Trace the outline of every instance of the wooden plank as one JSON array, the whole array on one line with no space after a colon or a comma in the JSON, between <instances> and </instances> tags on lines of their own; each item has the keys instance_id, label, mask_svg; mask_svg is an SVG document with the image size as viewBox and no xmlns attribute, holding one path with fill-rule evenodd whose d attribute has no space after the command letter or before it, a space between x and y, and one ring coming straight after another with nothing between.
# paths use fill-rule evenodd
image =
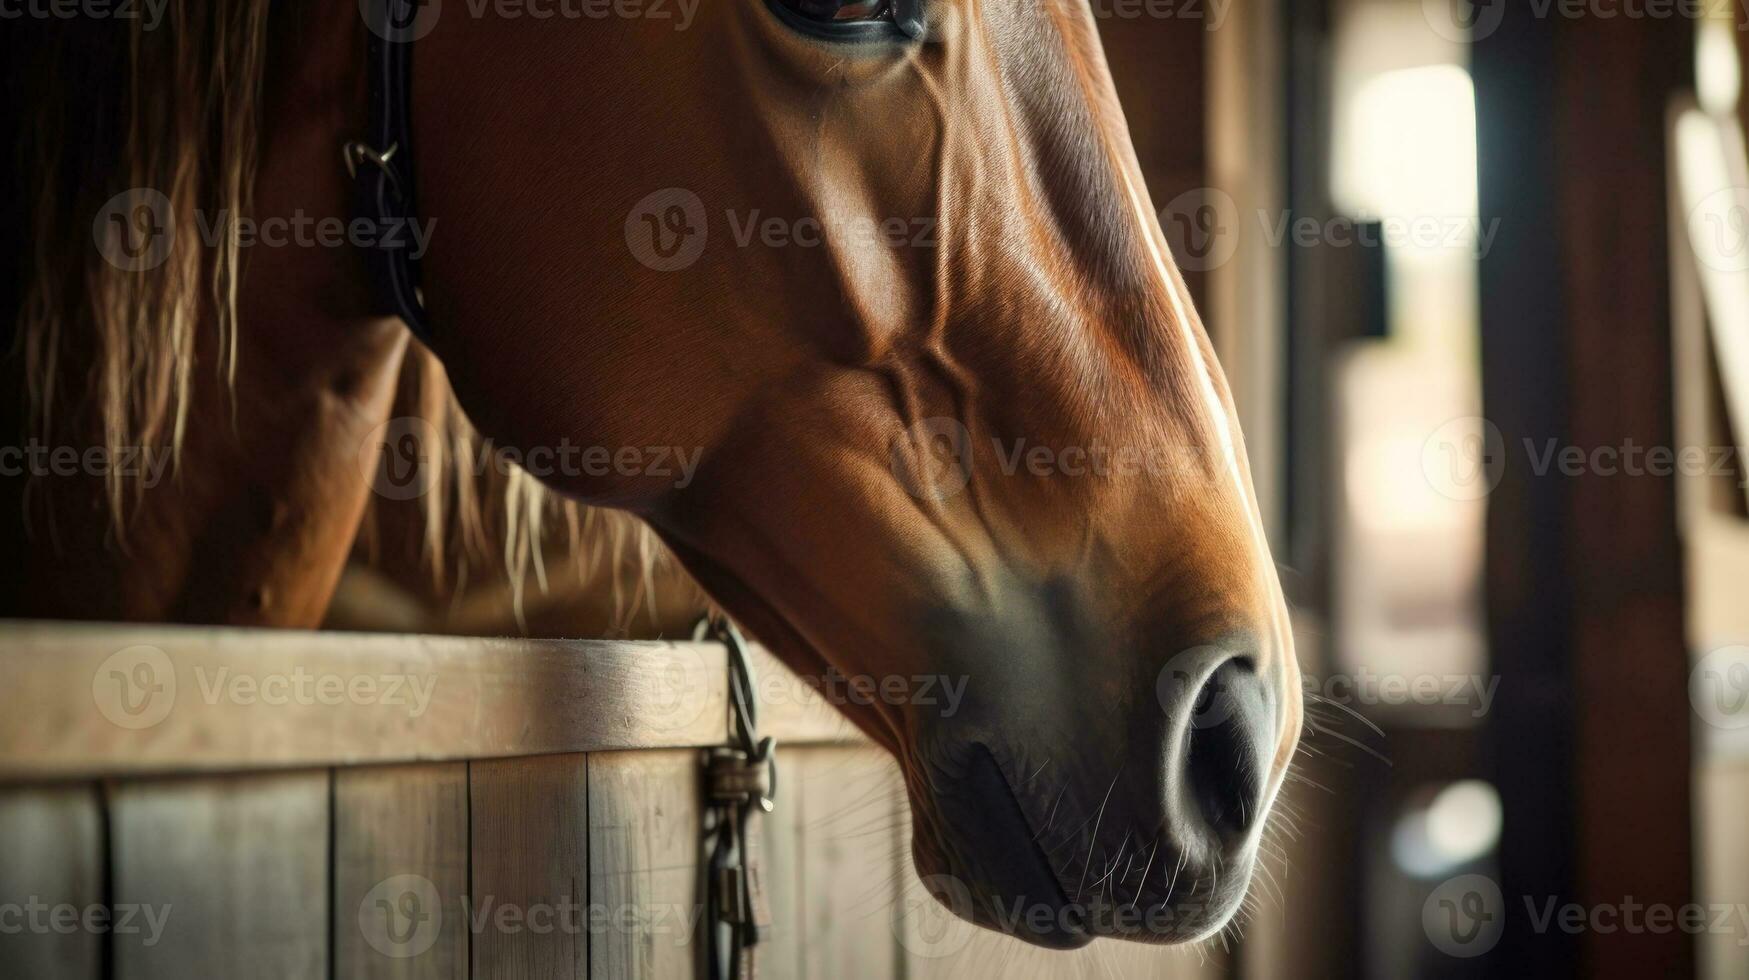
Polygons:
<instances>
[{"instance_id":1,"label":"wooden plank","mask_svg":"<svg viewBox=\"0 0 1749 980\"><path fill-rule=\"evenodd\" d=\"M101 972L101 949L108 927L103 890L104 845L100 803L95 785L84 784L61 787L29 787L0 793L0 976L35 978L39 980L95 980Z\"/></svg>"},{"instance_id":2,"label":"wooden plank","mask_svg":"<svg viewBox=\"0 0 1749 980\"><path fill-rule=\"evenodd\" d=\"M10 683L0 688L0 781L35 781L93 776L495 758L616 749L702 746L727 740L726 659L720 645L582 641L542 641L315 633L294 631L13 622L0 625L0 672ZM760 718L765 729L788 742L860 740L832 707L796 694L777 697ZM762 652L765 688L780 691L800 682Z\"/></svg>"},{"instance_id":3,"label":"wooden plank","mask_svg":"<svg viewBox=\"0 0 1749 980\"><path fill-rule=\"evenodd\" d=\"M802 878L799 889L802 924L803 975L821 980L872 980L899 975L898 941L891 927L890 912L898 898L897 863L907 856L901 850L899 825L907 815L898 767L889 754L871 747L818 747L791 750L782 757L787 795L781 804L796 811L799 817L795 862Z\"/></svg>"},{"instance_id":4,"label":"wooden plank","mask_svg":"<svg viewBox=\"0 0 1749 980\"><path fill-rule=\"evenodd\" d=\"M781 745L848 743L867 742L865 738L843 714L809 680L793 672L766 650L756 646L751 649L755 680L755 696L759 706L759 727L761 736L771 736Z\"/></svg>"},{"instance_id":5,"label":"wooden plank","mask_svg":"<svg viewBox=\"0 0 1749 980\"><path fill-rule=\"evenodd\" d=\"M698 753L687 751L605 753L592 755L589 763L590 910L593 918L590 951L592 976L617 979L690 977L702 965L704 937L699 924L704 912L699 887L700 775Z\"/></svg>"},{"instance_id":6,"label":"wooden plank","mask_svg":"<svg viewBox=\"0 0 1749 980\"><path fill-rule=\"evenodd\" d=\"M585 755L569 754L474 763L469 766L472 883L469 905L473 977L545 980L588 977L588 939L585 913L590 854L588 820L590 760Z\"/></svg>"},{"instance_id":7,"label":"wooden plank","mask_svg":"<svg viewBox=\"0 0 1749 980\"><path fill-rule=\"evenodd\" d=\"M192 977L318 977L326 974L328 962L329 773L309 772L121 783L111 791L112 857L116 908L137 907L146 921L160 920L161 936L147 931L114 935L114 975L121 980L181 980Z\"/></svg>"},{"instance_id":8,"label":"wooden plank","mask_svg":"<svg viewBox=\"0 0 1749 980\"><path fill-rule=\"evenodd\" d=\"M805 916L809 899L805 890L801 841L804 813L798 780L802 779L802 755L814 750L780 744L778 751L779 783L773 812L760 817L762 871L771 905L772 929L768 940L758 952L757 966L761 980L798 980L805 975L803 958L807 940Z\"/></svg>"},{"instance_id":9,"label":"wooden plank","mask_svg":"<svg viewBox=\"0 0 1749 980\"><path fill-rule=\"evenodd\" d=\"M465 762L339 770L334 775L334 887L333 928L336 976L376 980L419 977L466 979L469 967L468 902L469 843L468 774Z\"/></svg>"}]
</instances>

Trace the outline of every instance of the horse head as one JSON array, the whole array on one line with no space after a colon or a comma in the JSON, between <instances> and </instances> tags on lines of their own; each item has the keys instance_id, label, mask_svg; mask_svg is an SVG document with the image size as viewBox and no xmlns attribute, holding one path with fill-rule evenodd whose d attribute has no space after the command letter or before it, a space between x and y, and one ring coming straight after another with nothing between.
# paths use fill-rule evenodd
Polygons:
<instances>
[{"instance_id":1,"label":"horse head","mask_svg":"<svg viewBox=\"0 0 1749 980\"><path fill-rule=\"evenodd\" d=\"M560 477L562 490L645 517L723 606L804 677L843 680L845 711L899 759L912 805L916 869L957 914L1049 946L1076 946L1099 934L1182 942L1216 932L1243 900L1264 824L1299 736L1298 675L1285 605L1261 526L1231 396L1149 202L1087 3L1082 0L763 0L745 3L604 5L605 17L508 17L451 3L414 47L413 115L421 211L437 223L424 264L426 294L452 381L481 429L506 444L609 446L635 464ZM701 452L696 473L652 465L658 446Z\"/></svg>"}]
</instances>

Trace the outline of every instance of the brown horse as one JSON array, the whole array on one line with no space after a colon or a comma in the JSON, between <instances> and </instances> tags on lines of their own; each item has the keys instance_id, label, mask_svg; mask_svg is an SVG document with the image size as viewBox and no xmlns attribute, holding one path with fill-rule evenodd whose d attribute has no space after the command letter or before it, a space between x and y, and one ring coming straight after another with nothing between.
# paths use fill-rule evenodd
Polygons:
<instances>
[{"instance_id":1,"label":"brown horse","mask_svg":"<svg viewBox=\"0 0 1749 980\"><path fill-rule=\"evenodd\" d=\"M1179 942L1212 935L1243 901L1265 821L1299 736L1301 712L1291 637L1225 382L1151 211L1086 0L781 0L600 4L429 0L418 9L411 116L435 350L478 429L528 460L585 451L542 475L557 490L646 520L719 603L804 677L851 677L883 696L846 699L845 712L899 759L912 805L916 869L957 914L1049 946L1077 946L1100 934ZM356 1L174 3L163 24L35 23L18 27L30 217L17 364L30 391L33 481L8 480L29 523L6 602L13 613L303 625L321 621L363 512L383 436L408 335L382 308L349 230L324 237L312 222L353 217L340 146L365 128L364 27ZM119 470L128 447L174 448L177 460L162 478ZM44 462L57 446L105 450L64 471ZM951 711L917 680L965 684ZM874 23L854 38L830 28ZM678 477L674 452L697 461Z\"/></svg>"}]
</instances>

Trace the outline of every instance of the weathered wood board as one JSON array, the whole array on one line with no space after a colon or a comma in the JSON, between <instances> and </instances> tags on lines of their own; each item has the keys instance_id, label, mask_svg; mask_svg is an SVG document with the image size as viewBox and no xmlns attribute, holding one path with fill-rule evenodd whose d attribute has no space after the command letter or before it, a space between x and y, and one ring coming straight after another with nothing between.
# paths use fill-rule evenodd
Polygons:
<instances>
[{"instance_id":1,"label":"weathered wood board","mask_svg":"<svg viewBox=\"0 0 1749 980\"><path fill-rule=\"evenodd\" d=\"M327 770L119 783L110 794L113 880L118 923L113 937L114 975L119 980L183 980L195 977L321 977L328 970L329 834L330 775ZM137 930L124 931L120 916L135 909Z\"/></svg>"},{"instance_id":2,"label":"weathered wood board","mask_svg":"<svg viewBox=\"0 0 1749 980\"><path fill-rule=\"evenodd\" d=\"M470 765L472 887L470 921L473 975L478 980L587 978L589 974L589 940L584 913L588 900L589 858L588 800L590 760L584 755L570 754L520 759L482 761Z\"/></svg>"},{"instance_id":3,"label":"weathered wood board","mask_svg":"<svg viewBox=\"0 0 1749 980\"><path fill-rule=\"evenodd\" d=\"M334 975L365 980L416 978L464 980L469 976L469 788L466 762L343 769L334 773L334 880L333 897Z\"/></svg>"},{"instance_id":4,"label":"weathered wood board","mask_svg":"<svg viewBox=\"0 0 1749 980\"><path fill-rule=\"evenodd\" d=\"M0 793L0 907L6 908L8 921L0 922L0 976L39 978L43 980L98 980L102 966L101 949L108 925L103 888L105 845L99 789L90 783L26 788Z\"/></svg>"}]
</instances>

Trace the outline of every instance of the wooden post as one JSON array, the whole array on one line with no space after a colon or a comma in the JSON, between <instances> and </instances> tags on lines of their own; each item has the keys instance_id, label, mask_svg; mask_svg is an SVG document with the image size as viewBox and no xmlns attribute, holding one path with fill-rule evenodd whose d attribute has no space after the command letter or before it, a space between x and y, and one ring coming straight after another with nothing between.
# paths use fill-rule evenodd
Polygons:
<instances>
[{"instance_id":1,"label":"wooden post","mask_svg":"<svg viewBox=\"0 0 1749 980\"><path fill-rule=\"evenodd\" d=\"M1499 233L1481 268L1484 410L1504 438L1505 476L1489 500L1487 592L1491 648L1501 683L1490 741L1506 819L1501 855L1505 933L1489 962L1500 975L1627 977L1688 975L1693 969L1693 937L1681 931L1535 928L1526 905L1578 903L1586 909L1661 904L1677 909L1691 900L1690 734L1673 477L1532 470L1531 449L1673 446L1664 130L1666 101L1688 79L1694 22L1684 19L1534 17L1528 6L1506 5L1504 24L1475 45L1482 221L1499 220Z\"/></svg>"}]
</instances>

